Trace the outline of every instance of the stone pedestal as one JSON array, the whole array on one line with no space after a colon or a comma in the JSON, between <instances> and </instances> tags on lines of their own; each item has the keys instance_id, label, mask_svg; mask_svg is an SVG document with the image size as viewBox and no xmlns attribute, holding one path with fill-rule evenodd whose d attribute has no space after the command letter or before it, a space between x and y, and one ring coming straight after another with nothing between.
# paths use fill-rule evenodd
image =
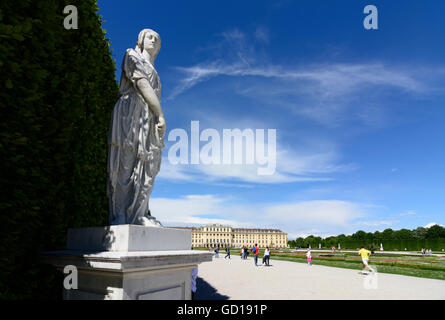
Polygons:
<instances>
[{"instance_id":1,"label":"stone pedestal","mask_svg":"<svg viewBox=\"0 0 445 320\"><path fill-rule=\"evenodd\" d=\"M162 299L187 300L191 299L191 272L199 263L212 260L212 253L191 250L191 231L156 227L146 227L134 225L119 225L105 227L73 229L68 230L67 250L44 253L44 260L62 270L68 265L76 266L78 273L78 289L64 289L64 298L69 300L74 299L107 299L130 300Z\"/></svg>"}]
</instances>

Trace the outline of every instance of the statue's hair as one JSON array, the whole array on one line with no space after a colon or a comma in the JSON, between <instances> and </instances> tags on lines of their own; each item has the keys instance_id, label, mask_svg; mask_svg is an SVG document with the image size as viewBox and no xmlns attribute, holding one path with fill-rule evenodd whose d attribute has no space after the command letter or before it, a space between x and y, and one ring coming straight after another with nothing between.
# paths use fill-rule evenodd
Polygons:
<instances>
[{"instance_id":1,"label":"statue's hair","mask_svg":"<svg viewBox=\"0 0 445 320\"><path fill-rule=\"evenodd\" d=\"M139 33L138 37L137 46L136 46L140 51L142 53L144 49L144 40L147 33L151 33L155 35L159 40L159 44L158 49L155 53L153 58L157 58L156 57L160 50L160 47L161 39L158 33L151 29L144 29Z\"/></svg>"}]
</instances>

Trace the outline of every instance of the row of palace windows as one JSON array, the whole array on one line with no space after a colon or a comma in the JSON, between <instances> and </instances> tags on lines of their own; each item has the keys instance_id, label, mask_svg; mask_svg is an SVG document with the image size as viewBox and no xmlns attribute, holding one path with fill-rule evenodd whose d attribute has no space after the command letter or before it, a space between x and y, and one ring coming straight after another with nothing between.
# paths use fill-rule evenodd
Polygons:
<instances>
[{"instance_id":1,"label":"row of palace windows","mask_svg":"<svg viewBox=\"0 0 445 320\"><path fill-rule=\"evenodd\" d=\"M244 237L248 237L252 238L255 237L255 235L246 235L242 234L244 235L235 235L235 238ZM256 236L260 237L264 238L265 237L269 235L261 234ZM278 235L272 235L272 237L281 237Z\"/></svg>"},{"instance_id":2,"label":"row of palace windows","mask_svg":"<svg viewBox=\"0 0 445 320\"><path fill-rule=\"evenodd\" d=\"M237 237L252 237L259 236L264 238L265 237L270 235L262 234L247 234L249 235L243 234L235 234L232 236ZM229 236L229 234L205 234L208 236ZM203 234L193 233L193 236L200 236ZM272 235L272 237L278 237L281 235Z\"/></svg>"},{"instance_id":3,"label":"row of palace windows","mask_svg":"<svg viewBox=\"0 0 445 320\"><path fill-rule=\"evenodd\" d=\"M284 244L286 242L284 241L279 240L277 241L269 241L263 240L255 241L252 240L248 241L244 241L249 243L257 242L261 244L265 244L270 243ZM226 239L206 239L206 243L231 243ZM199 241L197 240L194 242L201 242L202 244L203 240L201 238ZM235 243L239 244L243 242L243 241L235 241Z\"/></svg>"},{"instance_id":4,"label":"row of palace windows","mask_svg":"<svg viewBox=\"0 0 445 320\"><path fill-rule=\"evenodd\" d=\"M230 232L230 229L228 228L216 228L204 227L203 230L204 231L220 232Z\"/></svg>"},{"instance_id":5,"label":"row of palace windows","mask_svg":"<svg viewBox=\"0 0 445 320\"><path fill-rule=\"evenodd\" d=\"M258 238L251 235L235 235L234 239L235 238L237 240L243 238L243 239L247 238L251 239ZM206 236L221 237L229 237L229 234L210 234ZM204 235L200 234L192 234L192 237L195 238L200 238ZM276 240L280 237L278 236L274 236L268 239ZM266 238L265 235L260 235L257 237L261 237L262 239Z\"/></svg>"}]
</instances>

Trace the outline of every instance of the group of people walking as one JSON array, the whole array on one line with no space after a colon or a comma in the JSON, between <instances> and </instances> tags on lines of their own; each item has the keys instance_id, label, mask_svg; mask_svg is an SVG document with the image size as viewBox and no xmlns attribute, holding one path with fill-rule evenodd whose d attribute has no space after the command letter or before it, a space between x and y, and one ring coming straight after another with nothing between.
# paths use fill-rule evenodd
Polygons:
<instances>
[{"instance_id":1,"label":"group of people walking","mask_svg":"<svg viewBox=\"0 0 445 320\"><path fill-rule=\"evenodd\" d=\"M246 260L250 250L253 254L255 266L258 266L259 246L256 244L249 250L246 246L243 246L240 251L241 259ZM363 264L362 271L361 273L364 273L365 269L369 269L372 272L376 272L373 268L369 266L369 258L371 254L371 251L367 250L362 245L358 253L361 256ZM262 264L266 266L270 266L270 251L269 247L266 247L264 253ZM308 265L311 266L312 264L312 253L310 248L307 249L306 256ZM226 253L225 259L227 258L231 259L230 254L230 248L226 247ZM215 258L219 258L219 248L215 248ZM427 254L428 250L421 249L423 254Z\"/></svg>"},{"instance_id":2,"label":"group of people walking","mask_svg":"<svg viewBox=\"0 0 445 320\"><path fill-rule=\"evenodd\" d=\"M255 266L258 266L259 246L256 244L249 250L253 253ZM266 266L270 266L270 251L269 247L266 247L263 258L262 264L265 264ZM246 260L249 253L249 251L247 247L243 246L240 253L242 259Z\"/></svg>"},{"instance_id":3,"label":"group of people walking","mask_svg":"<svg viewBox=\"0 0 445 320\"><path fill-rule=\"evenodd\" d=\"M228 256L229 259L231 259L230 254L230 248L228 247L227 246L225 250L226 252L225 260ZM215 253L215 258L219 258L219 247L218 247L217 248L216 247L214 251Z\"/></svg>"}]
</instances>

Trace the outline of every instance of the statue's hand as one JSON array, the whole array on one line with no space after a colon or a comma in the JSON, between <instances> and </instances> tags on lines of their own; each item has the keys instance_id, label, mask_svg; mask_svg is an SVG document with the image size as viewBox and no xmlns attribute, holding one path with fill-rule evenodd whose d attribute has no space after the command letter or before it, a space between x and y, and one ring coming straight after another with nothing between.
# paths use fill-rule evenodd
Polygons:
<instances>
[{"instance_id":1,"label":"statue's hand","mask_svg":"<svg viewBox=\"0 0 445 320\"><path fill-rule=\"evenodd\" d=\"M166 129L166 125L165 118L162 116L160 116L156 125L156 129L157 129L160 135L160 136L164 136Z\"/></svg>"}]
</instances>

